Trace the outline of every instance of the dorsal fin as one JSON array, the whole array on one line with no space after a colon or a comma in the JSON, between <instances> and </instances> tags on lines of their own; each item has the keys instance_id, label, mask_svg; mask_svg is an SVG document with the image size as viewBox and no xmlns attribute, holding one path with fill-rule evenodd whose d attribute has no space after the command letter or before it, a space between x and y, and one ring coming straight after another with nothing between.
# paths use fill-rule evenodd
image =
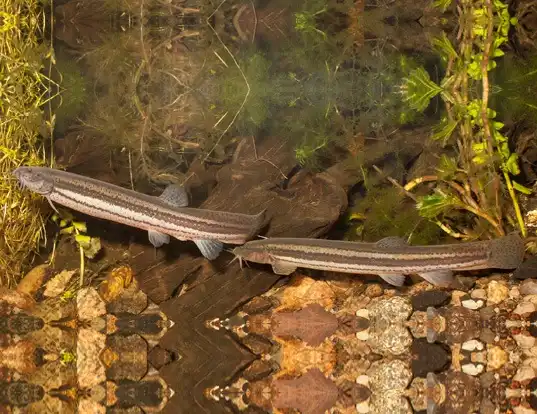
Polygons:
<instances>
[{"instance_id":1,"label":"dorsal fin","mask_svg":"<svg viewBox=\"0 0 537 414\"><path fill-rule=\"evenodd\" d=\"M400 247L404 247L408 246L408 244L405 239L397 236L390 236L382 239L376 242L376 246L380 248L385 248L387 249Z\"/></svg>"}]
</instances>

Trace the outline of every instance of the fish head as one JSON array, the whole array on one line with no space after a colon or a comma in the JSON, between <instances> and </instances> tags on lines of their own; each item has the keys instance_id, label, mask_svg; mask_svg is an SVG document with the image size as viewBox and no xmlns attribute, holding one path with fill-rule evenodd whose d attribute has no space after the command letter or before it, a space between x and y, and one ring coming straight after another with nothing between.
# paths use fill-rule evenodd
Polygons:
<instances>
[{"instance_id":1,"label":"fish head","mask_svg":"<svg viewBox=\"0 0 537 414\"><path fill-rule=\"evenodd\" d=\"M241 260L244 260L262 264L272 264L272 259L269 253L265 249L258 247L254 247L248 246L248 243L237 248L233 249L233 254Z\"/></svg>"},{"instance_id":2,"label":"fish head","mask_svg":"<svg viewBox=\"0 0 537 414\"><path fill-rule=\"evenodd\" d=\"M25 187L32 191L41 195L46 196L51 194L54 188L54 184L52 179L48 177L37 167L20 167L16 169L11 173L18 179L21 186Z\"/></svg>"}]
</instances>

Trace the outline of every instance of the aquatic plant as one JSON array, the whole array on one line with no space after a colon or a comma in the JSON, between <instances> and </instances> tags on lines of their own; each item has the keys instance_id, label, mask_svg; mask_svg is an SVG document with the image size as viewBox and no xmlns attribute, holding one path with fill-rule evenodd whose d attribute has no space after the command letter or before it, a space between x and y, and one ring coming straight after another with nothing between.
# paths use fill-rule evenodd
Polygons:
<instances>
[{"instance_id":1,"label":"aquatic plant","mask_svg":"<svg viewBox=\"0 0 537 414\"><path fill-rule=\"evenodd\" d=\"M433 221L451 236L464 239L476 238L485 231L498 236L506 234L506 227L514 222L525 237L526 230L518 202L517 193L529 194L530 190L512 178L519 174L518 156L510 150L507 137L501 132L504 124L496 120L496 112L489 107L489 73L496 65L493 59L504 55L500 48L507 40L509 28L514 21L510 19L506 4L499 0L485 0L476 4L461 4L459 20L464 23L462 39L457 51L445 34L432 42L446 66L446 73L440 85L436 86L420 70L405 81L411 84L415 93L407 98L415 108L424 108L430 96L441 94L446 104L446 113L434 131L432 137L449 144L453 136L457 137L458 159L443 160L436 174L416 178L401 188L410 197L415 199L420 215ZM412 193L420 184L435 182L432 193L416 197ZM467 222L457 215L458 211L470 212L474 220ZM511 201L511 210L504 205L502 194L505 189ZM478 81L481 85L481 98L476 93ZM444 2L437 5L444 7L448 4Z\"/></svg>"},{"instance_id":2,"label":"aquatic plant","mask_svg":"<svg viewBox=\"0 0 537 414\"><path fill-rule=\"evenodd\" d=\"M56 83L60 85L60 92L58 96L52 100L52 110L55 116L55 130L56 134L60 134L64 133L71 122L75 120L82 110L89 102L91 96L89 92L90 85L87 78L83 75L80 67L72 57L66 56L62 53L56 53L56 61L55 70L52 77Z\"/></svg>"},{"instance_id":3,"label":"aquatic plant","mask_svg":"<svg viewBox=\"0 0 537 414\"><path fill-rule=\"evenodd\" d=\"M272 102L278 99L278 92L270 78L269 70L271 65L270 61L260 52L242 54L238 56L238 63L248 81L250 89L247 102L237 118L233 126L234 130L242 134L252 133L263 124L269 115L269 108ZM223 65L215 59L216 66L210 72L209 78L206 82L211 83L213 88L211 95L207 96L210 102L208 108L218 119L226 113L235 113L243 102L247 90L247 86L237 68L229 64Z\"/></svg>"},{"instance_id":4,"label":"aquatic plant","mask_svg":"<svg viewBox=\"0 0 537 414\"><path fill-rule=\"evenodd\" d=\"M99 238L86 235L87 229L86 223L77 221L75 221L73 215L62 209L62 215L54 214L51 219L59 226L59 231L58 235L68 235L72 236L78 247L80 255L80 267L79 286L82 287L84 283L85 263L85 257L92 258L101 250L101 244ZM51 261L54 261L54 254L57 238L55 239Z\"/></svg>"},{"instance_id":5,"label":"aquatic plant","mask_svg":"<svg viewBox=\"0 0 537 414\"><path fill-rule=\"evenodd\" d=\"M316 33L320 35L324 38L327 37L326 33L316 27L315 18L319 15L326 12L327 8L325 7L313 13L308 11L299 12L295 13L295 29L300 32L311 33Z\"/></svg>"},{"instance_id":6,"label":"aquatic plant","mask_svg":"<svg viewBox=\"0 0 537 414\"><path fill-rule=\"evenodd\" d=\"M409 200L395 188L371 182L372 178L370 176L365 197L359 197L355 206L349 210L347 219L350 225L345 237L349 240L360 240L374 242L388 236L396 236L406 238L413 244L421 244L425 245L437 242L443 238L443 233L435 224L421 216L411 201Z\"/></svg>"},{"instance_id":7,"label":"aquatic plant","mask_svg":"<svg viewBox=\"0 0 537 414\"><path fill-rule=\"evenodd\" d=\"M403 96L403 101L408 102L411 108L420 112L424 111L428 106L431 99L442 92L443 88L432 82L429 75L422 66L412 70L407 77L403 78L403 82L400 89Z\"/></svg>"},{"instance_id":8,"label":"aquatic plant","mask_svg":"<svg viewBox=\"0 0 537 414\"><path fill-rule=\"evenodd\" d=\"M75 353L65 349L60 350L60 364L64 366L76 363L77 358Z\"/></svg>"},{"instance_id":9,"label":"aquatic plant","mask_svg":"<svg viewBox=\"0 0 537 414\"><path fill-rule=\"evenodd\" d=\"M537 96L535 92L535 88L537 77L537 55L531 55L526 59L506 55L502 59L502 64L495 71L494 81L495 89L491 97L491 107L495 109L502 118L511 118L516 122L523 122L529 126L537 126Z\"/></svg>"},{"instance_id":10,"label":"aquatic plant","mask_svg":"<svg viewBox=\"0 0 537 414\"><path fill-rule=\"evenodd\" d=\"M0 92L0 112L2 120L0 124L0 203L3 207L0 216L0 284L13 286L26 269L44 237L44 219L40 212L42 197L21 190L11 173L19 165L42 165L47 164L42 137L51 137L54 124L54 117L48 119L44 116L43 109L55 95L50 93L53 83L49 76L54 60L53 51L44 38L46 18L42 3L36 0L0 0Z\"/></svg>"},{"instance_id":11,"label":"aquatic plant","mask_svg":"<svg viewBox=\"0 0 537 414\"><path fill-rule=\"evenodd\" d=\"M174 43L169 39L155 39L149 35L140 40L140 32L131 30L121 33L112 32L97 45L82 51L81 57L93 82L97 97L79 120L87 135L92 134L102 145L95 147L95 151L103 157L109 157L113 154L125 154L115 159L124 167L129 169L132 187L137 178L155 180L171 168L175 170L183 164L185 152L202 149L198 135L192 133L188 138L184 137L189 127L202 125L208 122L194 89L207 53L178 53L166 42Z\"/></svg>"}]
</instances>

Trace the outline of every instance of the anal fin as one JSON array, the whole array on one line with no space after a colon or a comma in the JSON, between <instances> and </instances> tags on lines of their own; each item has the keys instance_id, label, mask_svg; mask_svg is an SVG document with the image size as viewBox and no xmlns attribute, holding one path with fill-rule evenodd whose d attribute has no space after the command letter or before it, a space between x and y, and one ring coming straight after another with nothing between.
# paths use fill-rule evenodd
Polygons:
<instances>
[{"instance_id":1,"label":"anal fin","mask_svg":"<svg viewBox=\"0 0 537 414\"><path fill-rule=\"evenodd\" d=\"M443 270L439 270L427 272L419 273L418 275L430 283L436 286L446 287L450 286L453 282L453 273L450 269Z\"/></svg>"},{"instance_id":2,"label":"anal fin","mask_svg":"<svg viewBox=\"0 0 537 414\"><path fill-rule=\"evenodd\" d=\"M209 260L214 260L219 256L223 249L223 243L219 241L215 240L194 240L194 242L197 246L203 256Z\"/></svg>"},{"instance_id":3,"label":"anal fin","mask_svg":"<svg viewBox=\"0 0 537 414\"><path fill-rule=\"evenodd\" d=\"M167 244L170 242L170 236L166 234L151 230L148 231L148 236L149 240L154 247L157 248L161 247L162 245Z\"/></svg>"},{"instance_id":4,"label":"anal fin","mask_svg":"<svg viewBox=\"0 0 537 414\"><path fill-rule=\"evenodd\" d=\"M380 277L388 283L394 286L400 287L404 285L405 280L405 276L401 274L391 274L387 273L389 274L379 274L378 276Z\"/></svg>"},{"instance_id":5,"label":"anal fin","mask_svg":"<svg viewBox=\"0 0 537 414\"><path fill-rule=\"evenodd\" d=\"M297 267L291 264L288 264L280 262L273 262L272 265L273 272L278 275L288 275L294 272L297 268Z\"/></svg>"}]
</instances>

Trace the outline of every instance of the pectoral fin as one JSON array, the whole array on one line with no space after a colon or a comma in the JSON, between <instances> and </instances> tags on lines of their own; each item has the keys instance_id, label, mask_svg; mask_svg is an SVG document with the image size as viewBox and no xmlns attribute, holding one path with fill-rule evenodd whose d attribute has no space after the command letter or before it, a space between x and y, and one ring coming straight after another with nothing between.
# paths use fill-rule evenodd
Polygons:
<instances>
[{"instance_id":1,"label":"pectoral fin","mask_svg":"<svg viewBox=\"0 0 537 414\"><path fill-rule=\"evenodd\" d=\"M161 247L162 245L167 244L170 242L170 236L156 231L149 230L148 232L148 236L149 240L154 247L157 248Z\"/></svg>"},{"instance_id":2,"label":"pectoral fin","mask_svg":"<svg viewBox=\"0 0 537 414\"><path fill-rule=\"evenodd\" d=\"M297 268L297 267L291 264L289 264L278 262L274 262L276 263L272 263L272 268L274 273L278 275L288 275L294 272Z\"/></svg>"},{"instance_id":3,"label":"pectoral fin","mask_svg":"<svg viewBox=\"0 0 537 414\"><path fill-rule=\"evenodd\" d=\"M453 283L453 272L450 270L439 270L435 271L420 273L419 272L419 276L426 280L430 283L437 286L448 287Z\"/></svg>"},{"instance_id":4,"label":"pectoral fin","mask_svg":"<svg viewBox=\"0 0 537 414\"><path fill-rule=\"evenodd\" d=\"M209 260L213 260L217 258L223 249L223 243L216 240L194 240L194 242L204 257L205 257Z\"/></svg>"},{"instance_id":5,"label":"pectoral fin","mask_svg":"<svg viewBox=\"0 0 537 414\"><path fill-rule=\"evenodd\" d=\"M188 206L188 195L184 187L172 184L172 185L167 186L160 196L159 198L169 204L176 207L184 207Z\"/></svg>"},{"instance_id":6,"label":"pectoral fin","mask_svg":"<svg viewBox=\"0 0 537 414\"><path fill-rule=\"evenodd\" d=\"M396 274L379 274L378 276L380 277L388 283L395 286L399 287L403 286L405 280L405 276L404 275Z\"/></svg>"}]
</instances>

